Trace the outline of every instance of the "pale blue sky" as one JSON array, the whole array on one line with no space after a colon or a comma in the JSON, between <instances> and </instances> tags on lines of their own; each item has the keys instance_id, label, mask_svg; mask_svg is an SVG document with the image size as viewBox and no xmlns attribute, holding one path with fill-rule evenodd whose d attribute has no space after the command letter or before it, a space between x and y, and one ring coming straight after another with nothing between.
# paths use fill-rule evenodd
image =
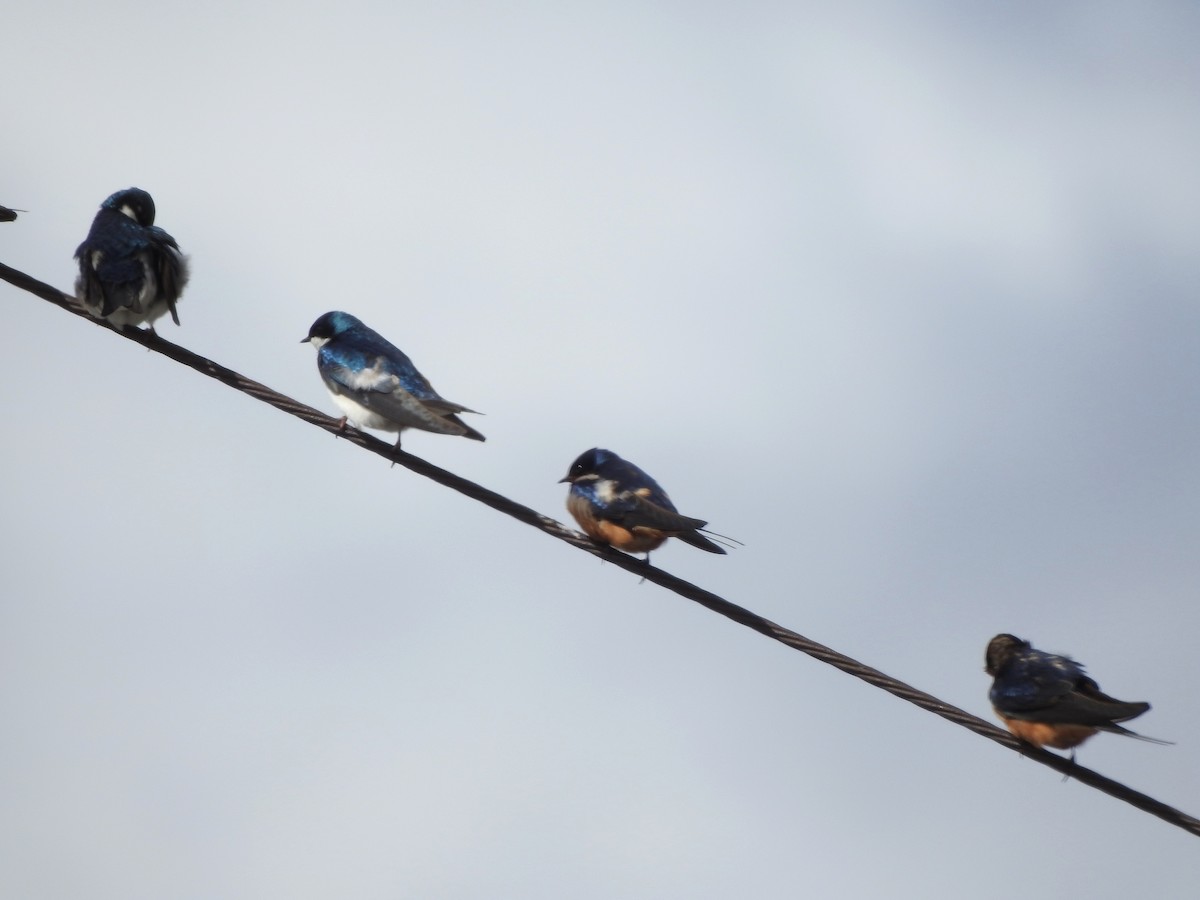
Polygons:
<instances>
[{"instance_id":1,"label":"pale blue sky","mask_svg":"<svg viewBox=\"0 0 1200 900\"><path fill-rule=\"evenodd\" d=\"M134 184L154 194L160 222L193 258L193 279L165 336L333 414L303 335L322 311L345 308L405 349L444 395L482 411L486 444L412 432L405 449L562 519L566 466L588 446L608 446L655 474L682 509L747 544L723 559L672 544L654 556L660 566L980 715L989 716L983 647L1000 630L1082 659L1108 692L1155 705L1135 726L1171 748L1102 735L1081 749L1083 763L1196 815L1200 810L1194 636L1200 628L1200 173L1200 13L1192 4L752 4L278 5L43 4L7 12L0 204L30 210L0 230L0 261L69 289L75 250L104 196ZM0 388L4 503L0 616L0 895L25 898L782 897L1002 898L1031 878L1030 896L1193 898L1197 839L1004 750L104 332L3 285L11 373Z\"/></svg>"}]
</instances>

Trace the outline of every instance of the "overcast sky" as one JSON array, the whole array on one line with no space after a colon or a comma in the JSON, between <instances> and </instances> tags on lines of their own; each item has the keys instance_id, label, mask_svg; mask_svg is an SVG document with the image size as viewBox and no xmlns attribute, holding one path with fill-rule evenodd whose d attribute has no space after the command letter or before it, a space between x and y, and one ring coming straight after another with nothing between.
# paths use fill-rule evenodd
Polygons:
<instances>
[{"instance_id":1,"label":"overcast sky","mask_svg":"<svg viewBox=\"0 0 1200 900\"><path fill-rule=\"evenodd\" d=\"M656 475L681 509L747 545L723 558L670 542L655 564L989 719L983 649L1002 630L1081 659L1108 693L1155 707L1132 726L1175 747L1100 735L1079 751L1084 765L1200 815L1196 640L1200 614L1200 11L1193 3L905 4L89 4L45 0L5 12L0 204L29 211L0 228L0 261L69 290L75 249L104 197L133 184L152 192L162 225L192 257L193 278L164 336L335 415L303 336L321 312L347 309L404 349L445 396L479 410L487 444L410 431L405 449L562 519L562 474L583 449L606 445ZM36 900L210 900L214 898L704 898L1053 896L1195 898L1197 839L807 658L3 284L8 319L0 604L0 896Z\"/></svg>"}]
</instances>

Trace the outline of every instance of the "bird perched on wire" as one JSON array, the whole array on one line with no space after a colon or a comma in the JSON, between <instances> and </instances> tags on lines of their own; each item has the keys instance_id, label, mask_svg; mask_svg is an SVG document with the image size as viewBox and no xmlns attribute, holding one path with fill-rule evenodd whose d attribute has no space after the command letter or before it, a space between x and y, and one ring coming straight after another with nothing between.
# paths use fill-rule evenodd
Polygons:
<instances>
[{"instance_id":1,"label":"bird perched on wire","mask_svg":"<svg viewBox=\"0 0 1200 900\"><path fill-rule=\"evenodd\" d=\"M1150 709L1150 703L1120 701L1101 692L1096 682L1085 674L1083 666L1069 658L1034 649L1029 642L1008 634L999 634L988 643L985 658L985 672L994 678L989 697L998 716L1015 736L1038 747L1048 746L1058 749L1072 749L1100 731L1122 734L1157 743L1169 743L1140 735L1116 724L1137 717Z\"/></svg>"},{"instance_id":2,"label":"bird perched on wire","mask_svg":"<svg viewBox=\"0 0 1200 900\"><path fill-rule=\"evenodd\" d=\"M398 433L396 448L401 446L400 436L405 429L412 428L484 441L486 437L458 418L459 413L475 413L466 406L443 399L413 364L407 355L351 314L332 310L318 318L302 341L311 343L317 350L318 370L335 403L343 411L342 426L348 421L357 428L371 428Z\"/></svg>"},{"instance_id":3,"label":"bird perched on wire","mask_svg":"<svg viewBox=\"0 0 1200 900\"><path fill-rule=\"evenodd\" d=\"M660 485L640 468L607 449L593 448L580 455L560 482L571 484L567 499L567 509L590 539L629 553L651 553L671 536L710 553L725 554L726 549L701 534L707 521L681 515ZM705 532L725 541L739 542L711 532Z\"/></svg>"},{"instance_id":4,"label":"bird perched on wire","mask_svg":"<svg viewBox=\"0 0 1200 900\"><path fill-rule=\"evenodd\" d=\"M75 257L79 262L79 273L76 283L76 296L92 315L120 326L138 326L146 322L153 331L154 321L169 311L174 324L179 324L176 305L189 277L188 261L171 235L155 225L155 204L150 194L138 188L130 188L114 193L101 204L86 239L76 250Z\"/></svg>"},{"instance_id":5,"label":"bird perched on wire","mask_svg":"<svg viewBox=\"0 0 1200 900\"><path fill-rule=\"evenodd\" d=\"M24 210L20 210L10 209L0 205L0 222L9 222L14 221L18 218L17 213Z\"/></svg>"}]
</instances>

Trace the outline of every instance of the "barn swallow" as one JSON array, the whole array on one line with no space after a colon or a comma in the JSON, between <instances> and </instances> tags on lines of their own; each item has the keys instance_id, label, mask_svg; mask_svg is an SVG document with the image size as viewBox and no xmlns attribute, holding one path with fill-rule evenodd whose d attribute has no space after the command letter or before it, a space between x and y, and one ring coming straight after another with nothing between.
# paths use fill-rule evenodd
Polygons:
<instances>
[{"instance_id":1,"label":"barn swallow","mask_svg":"<svg viewBox=\"0 0 1200 900\"><path fill-rule=\"evenodd\" d=\"M566 507L590 539L629 553L649 553L663 544L668 537L675 537L693 546L712 553L725 554L727 550L702 535L706 521L680 515L664 490L643 470L606 449L594 448L577 457L560 483L571 483Z\"/></svg>"},{"instance_id":2,"label":"barn swallow","mask_svg":"<svg viewBox=\"0 0 1200 900\"><path fill-rule=\"evenodd\" d=\"M396 448L401 446L400 436L407 427L438 433L461 436L483 442L484 436L459 419L457 414L474 411L441 397L404 353L355 317L345 312L331 311L317 318L303 342L310 342L317 350L318 370L334 401L344 413L342 424L348 421L358 428L372 428L398 433Z\"/></svg>"},{"instance_id":3,"label":"barn swallow","mask_svg":"<svg viewBox=\"0 0 1200 900\"><path fill-rule=\"evenodd\" d=\"M0 205L0 222L10 222L15 220L18 218L17 213L24 210L20 210L10 209Z\"/></svg>"},{"instance_id":4,"label":"barn swallow","mask_svg":"<svg viewBox=\"0 0 1200 900\"><path fill-rule=\"evenodd\" d=\"M1120 701L1101 692L1096 682L1086 675L1082 665L1067 657L1036 650L1029 643L1010 634L999 634L989 642L985 657L985 672L994 678L989 697L998 716L1015 736L1035 746L1071 750L1101 730L1159 743L1169 743L1132 732L1117 723L1136 718L1150 709L1150 703Z\"/></svg>"},{"instance_id":5,"label":"barn swallow","mask_svg":"<svg viewBox=\"0 0 1200 900\"><path fill-rule=\"evenodd\" d=\"M76 249L75 258L80 262L75 295L91 314L119 326L136 326L147 323L152 331L154 321L169 311L174 324L179 325L176 304L189 278L188 262L173 237L154 224L155 206L150 194L138 188L129 188L113 194L102 203L85 241Z\"/></svg>"}]
</instances>

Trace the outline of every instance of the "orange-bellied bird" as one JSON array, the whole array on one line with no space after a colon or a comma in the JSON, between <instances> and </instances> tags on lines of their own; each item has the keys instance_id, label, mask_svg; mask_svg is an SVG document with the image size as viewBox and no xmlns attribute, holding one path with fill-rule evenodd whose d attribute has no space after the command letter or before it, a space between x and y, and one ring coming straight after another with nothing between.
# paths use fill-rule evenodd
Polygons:
<instances>
[{"instance_id":1,"label":"orange-bellied bird","mask_svg":"<svg viewBox=\"0 0 1200 900\"><path fill-rule=\"evenodd\" d=\"M985 672L994 678L989 697L998 716L1015 736L1037 747L1049 746L1058 749L1072 749L1101 730L1159 743L1170 743L1140 735L1116 723L1136 718L1150 709L1150 703L1120 701L1101 692L1096 682L1085 674L1083 665L1067 657L1036 650L1026 641L1009 634L999 634L988 643L985 658Z\"/></svg>"},{"instance_id":2,"label":"orange-bellied bird","mask_svg":"<svg viewBox=\"0 0 1200 900\"><path fill-rule=\"evenodd\" d=\"M666 493L655 480L638 467L609 450L594 448L580 455L560 482L571 483L566 507L590 539L629 553L650 553L672 536L710 553L725 554L725 549L703 535L702 531L724 541L740 542L705 530L706 521L681 515Z\"/></svg>"}]
</instances>

